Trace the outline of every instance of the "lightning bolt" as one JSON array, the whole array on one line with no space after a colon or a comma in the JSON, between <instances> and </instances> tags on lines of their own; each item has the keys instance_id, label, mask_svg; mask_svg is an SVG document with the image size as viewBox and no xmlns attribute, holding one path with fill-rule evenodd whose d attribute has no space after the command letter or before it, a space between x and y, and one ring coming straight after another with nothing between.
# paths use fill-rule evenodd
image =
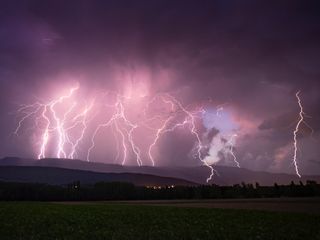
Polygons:
<instances>
[{"instance_id":1,"label":"lightning bolt","mask_svg":"<svg viewBox=\"0 0 320 240\"><path fill-rule=\"evenodd\" d=\"M45 158L46 154L47 147L50 137L50 133L54 132L58 135L58 139L56 157L60 158L63 157L67 157L64 146L68 138L67 132L65 127L66 123L69 114L70 116L76 105L75 101L63 114L61 118L55 108L58 104L62 104L66 99L70 98L79 87L78 85L70 89L68 94L59 97L47 103L35 102L37 103L22 106L18 111L24 113L22 117L18 122L18 124L14 132L17 135L20 129L26 120L30 118L34 115L40 114L36 118L36 123L38 127L42 130L40 147L38 155L37 154L38 159ZM39 127L39 121L44 121L44 127Z\"/></svg>"},{"instance_id":2,"label":"lightning bolt","mask_svg":"<svg viewBox=\"0 0 320 240\"><path fill-rule=\"evenodd\" d=\"M298 166L297 161L297 153L298 149L297 142L297 135L299 131L299 128L302 123L304 123L304 116L306 115L303 109L303 108L299 94L300 94L300 91L299 91L294 95L296 96L300 111L299 112L299 118L294 131L293 132L294 151L293 158L293 162L295 169L296 175L299 177L301 177Z\"/></svg>"},{"instance_id":3,"label":"lightning bolt","mask_svg":"<svg viewBox=\"0 0 320 240\"><path fill-rule=\"evenodd\" d=\"M296 92L295 97L296 97L299 108L299 117L294 130L293 133L293 145L294 149L293 158L293 162L295 169L296 174L298 177L302 177L301 176L298 166L297 161L298 143L297 136L299 132L300 128L300 127L303 123L307 128L309 128L311 132L311 137L314 132L313 128L305 121L305 117L307 117L311 118L311 117L307 115L304 111L302 103L300 96L300 90Z\"/></svg>"},{"instance_id":4,"label":"lightning bolt","mask_svg":"<svg viewBox=\"0 0 320 240\"><path fill-rule=\"evenodd\" d=\"M202 153L201 153L204 148L199 135L197 131L196 124L196 118L195 114L189 111L175 98L169 94L165 94L165 99L163 96L163 102L167 103L171 105L173 111L176 107L180 111L186 116L183 121L175 124L169 128L168 126L170 121L174 118L170 116L166 119L163 124L159 129L157 129L156 135L154 140L150 146L148 152L149 157L151 160L154 167L154 158L152 155L152 148L155 146L159 139L161 135L165 133L174 131L176 128L181 127L187 124L189 125L189 129L191 133L196 139L196 149L197 153L196 155L199 160L206 166L210 169L210 175L207 179L207 183L211 180L214 175L215 171L213 167L206 162L202 157ZM202 112L204 110L202 110L198 112Z\"/></svg>"},{"instance_id":5,"label":"lightning bolt","mask_svg":"<svg viewBox=\"0 0 320 240\"><path fill-rule=\"evenodd\" d=\"M173 121L173 116L169 116L164 122L162 126L159 127L161 128L156 129L156 133L155 137L153 141L149 147L148 152L149 159L151 160L152 164L152 166L155 166L155 160L152 154L152 150L157 143L162 133L163 134L165 130L166 132L166 128L168 124L172 119ZM171 107L172 112L174 108L174 104L171 102L167 102L162 98L161 98L165 103L169 103L171 106ZM145 114L146 116L146 112L145 110ZM152 102L154 100L153 98ZM148 105L149 106L150 102Z\"/></svg>"},{"instance_id":6,"label":"lightning bolt","mask_svg":"<svg viewBox=\"0 0 320 240\"><path fill-rule=\"evenodd\" d=\"M66 141L66 133L64 128L67 115L71 112L74 107L74 104L66 111L62 118L59 117L57 111L55 111L55 108L57 104L61 104L64 100L69 98L73 95L74 91L78 90L78 86L70 89L69 94L62 96L56 100L52 101L54 102L49 103L50 110L56 123L55 129L56 127L59 138L58 136L58 145L56 157L61 158L62 155L65 159L67 156L64 150L64 146Z\"/></svg>"},{"instance_id":7,"label":"lightning bolt","mask_svg":"<svg viewBox=\"0 0 320 240\"><path fill-rule=\"evenodd\" d=\"M76 125L81 124L82 126L81 132L79 137L75 140L75 143L71 143L73 142L69 140L69 141L72 146L71 151L69 155L69 158L73 159L75 157L76 151L80 142L83 140L85 133L86 130L88 126L87 125L89 120L88 119L88 112L90 112L91 111L93 107L93 103L92 103L84 109L84 111L73 118L73 121L75 121L75 124L66 130L69 130L75 127ZM80 119L82 120L77 120Z\"/></svg>"},{"instance_id":8,"label":"lightning bolt","mask_svg":"<svg viewBox=\"0 0 320 240\"><path fill-rule=\"evenodd\" d=\"M101 130L99 129L105 128L111 126L111 125L113 122L118 116L115 114L116 115L112 115L110 119L106 122L98 125L96 129L94 131L91 138L91 145L88 150L87 153L87 161L90 162L90 155L92 150L94 149L95 145L95 140L97 133Z\"/></svg>"},{"instance_id":9,"label":"lightning bolt","mask_svg":"<svg viewBox=\"0 0 320 240\"><path fill-rule=\"evenodd\" d=\"M37 103L30 105L24 105L16 112L20 113L20 112L24 113L24 114L20 120L19 119L18 124L14 132L14 134L18 136L18 133L20 129L21 128L24 121L29 118L33 115L37 114L40 110L41 108L41 104L37 102ZM36 108L33 110L27 110L31 108Z\"/></svg>"},{"instance_id":10,"label":"lightning bolt","mask_svg":"<svg viewBox=\"0 0 320 240\"><path fill-rule=\"evenodd\" d=\"M46 114L47 112L47 105L44 105L43 110L41 115L46 122L44 132L43 130L42 138L41 136L42 141L39 154L38 155L38 159L44 158L46 157L45 153L46 151L46 147L48 143L49 138L49 134L50 120L47 116Z\"/></svg>"},{"instance_id":11,"label":"lightning bolt","mask_svg":"<svg viewBox=\"0 0 320 240\"><path fill-rule=\"evenodd\" d=\"M227 142L226 145L229 146L229 150L228 150L233 159L233 160L238 168L240 168L240 164L237 160L237 158L234 152L234 150L235 140L238 135L237 134L233 134ZM223 106L219 106L221 107L218 107L216 111L216 115L219 117L221 117L221 113L219 112L222 112L224 110Z\"/></svg>"},{"instance_id":12,"label":"lightning bolt","mask_svg":"<svg viewBox=\"0 0 320 240\"><path fill-rule=\"evenodd\" d=\"M138 126L130 121L127 117L125 113L125 108L123 102L124 97L117 95L117 100L114 106L116 111L106 123L100 124L98 126L95 130L92 136L91 141L91 145L88 150L87 157L87 161L90 161L90 155L95 146L95 140L96 136L100 129L113 126L120 135L122 140L123 154L123 159L122 164L125 164L127 157L127 153L128 149L125 139L131 147L132 151L136 157L137 164L140 166L142 165L141 152L139 148L135 143L133 137L133 132ZM118 152L117 155L118 157Z\"/></svg>"},{"instance_id":13,"label":"lightning bolt","mask_svg":"<svg viewBox=\"0 0 320 240\"><path fill-rule=\"evenodd\" d=\"M240 163L238 162L234 152L234 145L235 139L237 136L237 134L233 134L229 140L227 144L230 146L229 151L229 152L233 158L233 160L238 168L240 168Z\"/></svg>"},{"instance_id":14,"label":"lightning bolt","mask_svg":"<svg viewBox=\"0 0 320 240\"><path fill-rule=\"evenodd\" d=\"M151 140L145 153L153 166L156 166L156 160L153 155L154 149L158 144L162 136L179 128L184 128L188 130L195 140L193 151L195 158L201 161L201 163L210 169L210 174L206 180L209 182L217 172L205 159L203 156L207 148L200 138L200 134L197 126L198 122L198 118L201 118L204 112L203 108L190 110L189 106L184 106L181 102L171 95L166 93L162 93L157 95L150 101L146 103L143 113L143 120L132 121L129 117L129 104L130 98L123 96L116 92L106 92L100 100L104 101L104 97L110 93L114 95L114 100L103 105L106 108L111 109L111 113L102 108L101 114L106 114L102 123L96 124L94 129L90 136L91 143L86 154L86 160L90 162L90 157L96 146L97 138L98 133L103 129L110 129L115 140L116 146L116 153L115 160L121 159L121 164L124 165L130 156L134 156L138 166L143 165L142 156L142 152L139 146L136 142L135 134L137 129L141 127L149 129L154 134L150 134ZM79 87L78 85L68 90L66 94L44 103L38 102L28 105L21 105L17 112L22 115L13 134L18 135L23 125L27 119L36 118L35 122L40 132L40 147L38 151L38 160L47 156L49 141L56 147L54 155L58 158L67 158L74 159L78 154L79 146L87 133L88 125L96 116L92 112L95 106L94 101L82 108L79 101L70 103ZM149 117L147 112L151 104L158 104L166 110L156 110L156 113ZM240 166L233 151L235 135L228 142L230 146L230 153L238 167ZM218 117L220 111L224 111L222 107L217 110ZM161 102L154 102L157 100Z\"/></svg>"}]
</instances>

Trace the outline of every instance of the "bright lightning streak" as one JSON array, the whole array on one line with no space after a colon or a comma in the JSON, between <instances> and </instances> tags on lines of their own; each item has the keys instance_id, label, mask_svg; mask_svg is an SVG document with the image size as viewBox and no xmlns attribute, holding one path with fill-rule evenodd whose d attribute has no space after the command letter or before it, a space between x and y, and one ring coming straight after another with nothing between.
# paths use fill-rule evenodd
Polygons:
<instances>
[{"instance_id":1,"label":"bright lightning streak","mask_svg":"<svg viewBox=\"0 0 320 240\"><path fill-rule=\"evenodd\" d=\"M203 156L205 151L207 151L207 146L202 142L197 125L198 119L202 117L205 111L203 108L196 110L189 110L189 106L185 106L173 96L169 94L157 94L151 101L145 102L145 98L138 99L144 104L145 108L143 112L143 120L132 121L130 113L131 104L136 102L131 102L132 99L113 92L114 100L103 105L112 111L106 111L102 110L100 114L106 114L103 122L96 125L93 131L90 135L91 139L91 143L87 151L86 161L90 161L90 157L96 146L98 134L102 129L110 129L115 140L116 148L116 153L115 160L120 159L122 165L127 163L129 157L134 156L138 166L143 164L142 154L144 153L154 167L157 161L153 155L154 149L158 144L161 137L166 134L172 132L179 128L187 129L195 139L195 144L193 150L195 154L194 157L201 161L201 163L210 169L210 174L207 179L208 183L217 172L206 160ZM41 132L38 154L38 159L45 158L48 154L49 146L54 145L56 149L54 155L58 158L67 158L74 159L78 154L79 146L87 133L90 121L96 118L92 111L95 106L94 101L80 110L81 102L74 101L75 92L79 89L79 85L70 89L67 94L58 97L50 101L43 103L39 102L29 105L23 105L17 112L23 114L14 132L17 135L26 120L35 117L35 122ZM145 152L141 151L140 147L136 142L136 132L138 128L144 128L153 132L148 139L150 140ZM227 143L230 147L229 151L238 167L240 167L233 150L235 134ZM223 109L221 106L217 111L217 117ZM155 111L157 113L149 113L151 117L148 116L147 110ZM105 97L111 92L107 92L100 100L104 101ZM156 106L155 110L150 108L151 105Z\"/></svg>"},{"instance_id":2,"label":"bright lightning streak","mask_svg":"<svg viewBox=\"0 0 320 240\"><path fill-rule=\"evenodd\" d=\"M238 168L240 168L240 163L238 162L233 150L234 149L234 145L235 139L237 136L237 134L233 134L227 144L231 146L230 147L229 151L232 157L233 157L233 161L234 161Z\"/></svg>"},{"instance_id":3,"label":"bright lightning streak","mask_svg":"<svg viewBox=\"0 0 320 240\"><path fill-rule=\"evenodd\" d=\"M124 106L121 100L121 98L122 97L118 96L119 113L121 119L123 119L126 124L127 127L129 127L129 130L124 130L127 132L128 140L132 148L133 153L136 155L136 160L139 166L143 165L142 164L140 153L140 149L138 148L134 142L133 137L133 132L138 126L129 121L125 114ZM124 165L124 162L123 163Z\"/></svg>"},{"instance_id":4,"label":"bright lightning streak","mask_svg":"<svg viewBox=\"0 0 320 240\"><path fill-rule=\"evenodd\" d=\"M305 112L304 114L303 108L300 97L299 98L300 91L298 91L295 96L296 96L298 104L300 109L299 114L299 119L296 125L295 129L293 133L294 146L294 150L293 161L295 169L297 176L301 177L300 173L299 172L297 161L297 149L298 151L297 142L297 134L299 131L299 129L300 125L304 122L304 118Z\"/></svg>"},{"instance_id":5,"label":"bright lightning streak","mask_svg":"<svg viewBox=\"0 0 320 240\"><path fill-rule=\"evenodd\" d=\"M36 103L34 104L25 106L19 109L18 112L22 112L26 114L19 120L18 125L14 132L15 136L16 134L17 136L20 129L21 128L24 121L30 117L35 114L40 110L41 106L41 104L40 103ZM28 112L28 110L26 113L26 109L32 108L35 107L36 105L36 109L32 111Z\"/></svg>"},{"instance_id":6,"label":"bright lightning streak","mask_svg":"<svg viewBox=\"0 0 320 240\"><path fill-rule=\"evenodd\" d=\"M196 145L197 152L197 156L200 161L206 166L210 169L211 172L209 176L206 180L208 182L211 180L214 175L215 171L213 167L210 165L208 163L205 159L202 158L202 154L201 153L204 147L202 143L199 135L197 131L195 120L195 116L183 106L180 102L170 95L168 95L171 100L188 116L190 127L191 134L194 135L197 141L197 147Z\"/></svg>"},{"instance_id":7,"label":"bright lightning streak","mask_svg":"<svg viewBox=\"0 0 320 240\"><path fill-rule=\"evenodd\" d=\"M84 111L80 114L73 118L75 119L82 118L82 120L77 122L76 123L76 124L80 123L82 126L81 134L80 135L76 140L74 144L73 145L71 141L72 149L70 155L69 153L69 158L73 159L75 157L77 146L78 148L79 143L83 140L85 132L88 126L87 125L88 122L87 117L88 112L93 108L93 104L91 104L87 107L86 107Z\"/></svg>"},{"instance_id":8,"label":"bright lightning streak","mask_svg":"<svg viewBox=\"0 0 320 240\"><path fill-rule=\"evenodd\" d=\"M36 115L41 111L40 115L36 119L37 126L41 119L44 123L44 127L42 127L41 143L38 155L38 159L45 158L46 156L47 147L50 137L50 132L55 132L58 136L57 152L56 155L58 158L63 157L67 157L64 147L65 143L68 138L67 132L65 128L66 122L68 115L72 112L75 107L76 103L74 102L64 113L61 118L55 108L58 104L62 104L66 100L72 96L77 89L78 91L79 85L70 89L69 93L51 101L47 103L43 103L37 102L33 104L24 106L17 110L21 112L26 113L20 120L17 127L13 133L17 134L23 124L26 120L34 115ZM54 125L54 127L50 126Z\"/></svg>"},{"instance_id":9,"label":"bright lightning streak","mask_svg":"<svg viewBox=\"0 0 320 240\"><path fill-rule=\"evenodd\" d=\"M217 172L203 157L207 147L202 141L197 126L198 118L202 116L205 110L193 111L190 110L174 97L169 94L158 94L150 101L146 103L144 111L144 120L133 121L128 117L129 103L131 99L115 93L116 97L113 104L105 104L105 106L112 109L112 115L107 117L107 121L97 125L91 136L91 144L87 152L87 161L90 161L90 156L96 145L96 137L100 130L104 128L110 128L116 141L116 161L122 156L121 162L123 166L131 155L135 156L137 163L140 167L143 163L142 158L142 152L139 146L136 144L135 133L138 128L144 127L155 133L151 135L153 137L149 146L146 151L146 155L151 162L152 166L156 166L156 160L153 155L154 149L163 135L170 132L174 132L178 128L186 127L191 134L195 139L195 157L200 160L203 165L207 166L210 170L210 174L206 181L209 182ZM78 85L69 90L67 94L58 97L48 102L38 102L28 105L21 105L17 112L21 117L13 133L17 136L28 119L35 119L34 122L40 132L39 150L37 155L38 159L45 158L48 154L49 142L54 141L56 158L69 158L73 159L77 154L80 144L83 140L88 128L88 124L94 118L88 118L95 106L94 101L79 112L79 102L74 101L70 103L79 87ZM297 137L302 124L313 131L309 124L305 122L305 118L308 117L304 111L300 95L300 90L295 94L299 108L299 118L293 132L293 143L294 149L293 158L293 162L297 176L301 177L297 161L298 143ZM240 169L240 165L234 152L235 139L238 135L234 134L227 142L228 151L236 165ZM149 119L147 112L151 104L157 104L167 110L157 110ZM216 115L221 118L222 106L216 110ZM158 100L162 102L155 102ZM169 106L170 110L166 107Z\"/></svg>"},{"instance_id":10,"label":"bright lightning streak","mask_svg":"<svg viewBox=\"0 0 320 240\"><path fill-rule=\"evenodd\" d=\"M92 150L94 149L95 145L95 139L97 134L100 130L101 129L107 127L109 127L112 123L117 117L117 115L113 115L106 123L101 124L100 123L97 127L93 133L93 134L91 138L91 145L88 150L87 155L87 161L90 162L90 155Z\"/></svg>"},{"instance_id":11,"label":"bright lightning streak","mask_svg":"<svg viewBox=\"0 0 320 240\"><path fill-rule=\"evenodd\" d=\"M66 135L64 127L65 123L66 117L72 110L74 106L72 105L65 113L62 119L57 115L59 114L55 111L55 107L58 103L59 104L63 103L64 100L69 98L73 95L74 91L78 90L78 85L77 87L71 88L68 95L62 96L56 100L55 100L49 104L53 117L56 123L56 127L58 134L59 138L58 145L57 154L56 154L58 158L61 158L62 155L65 159L67 156L64 150L64 147L66 139Z\"/></svg>"},{"instance_id":12,"label":"bright lightning streak","mask_svg":"<svg viewBox=\"0 0 320 240\"><path fill-rule=\"evenodd\" d=\"M155 160L152 154L152 150L158 141L161 135L162 134L163 134L168 124L173 118L172 116L169 116L164 122L162 126L161 127L157 129L156 133L155 138L149 147L148 151L148 155L152 163L152 166L155 166ZM171 102L169 102L165 101L162 97L162 101L166 102L164 103L168 103L172 106L171 107L172 112L174 108L174 104Z\"/></svg>"},{"instance_id":13,"label":"bright lightning streak","mask_svg":"<svg viewBox=\"0 0 320 240\"><path fill-rule=\"evenodd\" d=\"M123 97L117 94L117 100L114 106L116 111L107 122L99 125L95 130L92 136L91 141L91 145L88 150L87 157L87 161L90 161L90 156L91 152L95 146L95 138L97 134L101 128L109 127L113 125L116 130L120 135L122 139L123 153L123 159L122 164L125 164L127 157L127 153L128 147L127 149L125 138L130 145L133 153L135 154L137 163L140 167L142 165L141 152L139 148L135 143L133 137L133 132L138 126L134 124L126 117L125 112L125 108L123 102ZM122 122L124 126L119 126Z\"/></svg>"},{"instance_id":14,"label":"bright lightning streak","mask_svg":"<svg viewBox=\"0 0 320 240\"><path fill-rule=\"evenodd\" d=\"M228 147L229 148L228 151L232 157L234 162L238 168L240 168L240 164L237 160L237 158L234 152L234 150L235 140L238 135L237 134L233 134L227 142L226 144ZM221 117L221 113L219 112L222 112L224 110L223 106L219 106L221 107L218 107L216 111L216 115L219 117Z\"/></svg>"},{"instance_id":15,"label":"bright lightning streak","mask_svg":"<svg viewBox=\"0 0 320 240\"><path fill-rule=\"evenodd\" d=\"M120 135L122 140L123 154L122 166L123 165L124 165L127 158L127 147L125 143L125 136L121 130L120 130L118 125L116 121L115 124L114 124L117 131ZM118 153L117 154L118 156Z\"/></svg>"},{"instance_id":16,"label":"bright lightning streak","mask_svg":"<svg viewBox=\"0 0 320 240\"><path fill-rule=\"evenodd\" d=\"M300 91L297 91L295 95L297 99L297 101L299 108L299 118L293 132L293 141L294 151L293 158L293 162L295 169L296 175L299 177L301 177L301 175L298 167L297 160L298 145L297 136L298 133L301 125L303 124L308 128L311 130L311 137L314 131L310 125L305 121L305 117L309 117L310 118L304 111L302 103L300 96Z\"/></svg>"},{"instance_id":17,"label":"bright lightning streak","mask_svg":"<svg viewBox=\"0 0 320 240\"><path fill-rule=\"evenodd\" d=\"M42 137L42 141L39 154L38 155L38 159L44 158L46 157L45 154L46 148L49 138L49 132L50 120L46 115L47 110L47 106L45 105L43 109L43 110L42 114L41 114L43 118L46 122L45 128Z\"/></svg>"}]
</instances>

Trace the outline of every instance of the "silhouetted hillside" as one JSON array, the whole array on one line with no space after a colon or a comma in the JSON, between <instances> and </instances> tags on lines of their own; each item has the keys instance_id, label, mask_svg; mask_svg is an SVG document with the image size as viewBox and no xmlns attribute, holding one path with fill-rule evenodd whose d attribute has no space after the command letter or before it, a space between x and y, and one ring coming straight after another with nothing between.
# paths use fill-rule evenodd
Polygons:
<instances>
[{"instance_id":1,"label":"silhouetted hillside","mask_svg":"<svg viewBox=\"0 0 320 240\"><path fill-rule=\"evenodd\" d=\"M0 160L0 166L32 166L55 167L64 168L106 173L131 173L148 174L157 176L177 178L201 184L206 184L206 178L210 172L208 168L204 166L192 167L162 167L140 166L125 166L113 164L108 164L93 162L88 162L79 160L61 159L46 159L38 160L7 157ZM320 176L303 176L299 179L296 175L290 174L283 174L263 172L258 172L242 168L219 166L215 166L215 168L219 174L214 176L213 181L209 182L221 185L230 185L239 184L243 182L248 183L253 183L257 182L263 185L273 185L275 182L279 184L290 184L291 181L297 182L301 181L306 183L306 180L312 180L320 182Z\"/></svg>"},{"instance_id":2,"label":"silhouetted hillside","mask_svg":"<svg viewBox=\"0 0 320 240\"><path fill-rule=\"evenodd\" d=\"M139 186L147 186L149 185L154 186L177 185L182 185L186 186L197 185L197 184L187 181L175 178L162 177L145 174L129 173L102 173L87 171L79 170L67 169L52 167L18 166L0 166L0 181L19 182L44 183L55 185L61 185L68 184L75 181L79 181L83 184L93 184L97 182L127 182L132 183Z\"/></svg>"}]
</instances>

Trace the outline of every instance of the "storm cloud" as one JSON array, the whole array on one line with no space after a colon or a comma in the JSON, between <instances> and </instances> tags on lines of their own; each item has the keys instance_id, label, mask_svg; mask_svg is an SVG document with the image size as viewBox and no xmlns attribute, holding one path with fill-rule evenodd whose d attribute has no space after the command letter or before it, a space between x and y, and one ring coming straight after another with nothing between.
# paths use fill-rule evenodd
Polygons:
<instances>
[{"instance_id":1,"label":"storm cloud","mask_svg":"<svg viewBox=\"0 0 320 240\"><path fill-rule=\"evenodd\" d=\"M292 161L293 149L293 131L298 118L299 108L295 94L299 90L307 116L307 121L314 131L304 125L298 135L300 153L299 162L303 174L315 174L320 172L320 166L316 163L320 153L317 146L319 142L320 98L320 5L319 1L181 1L143 1L112 1L86 0L56 1L29 0L25 1L0 1L0 118L1 156L16 155L35 157L30 144L20 144L26 141L24 137L18 138L11 134L17 123L14 113L18 104L33 102L36 98L49 99L52 93L47 91L77 80L89 96L98 89L123 91L123 82L130 82L133 89L140 89L151 96L168 91L187 106L203 106L207 109L218 109L221 105L233 126L224 135L237 134L234 151L241 166L252 169L294 173ZM180 130L162 137L157 154L160 165L194 165L198 164L193 158L194 139ZM224 120L218 120L218 128L215 123L209 129L201 129L202 138L207 133L212 140L222 133ZM217 151L218 158L213 163L235 166L232 161L227 161L228 156L221 157L221 152ZM113 162L107 155L97 155L97 161ZM139 86L139 79L144 79L145 85Z\"/></svg>"}]
</instances>

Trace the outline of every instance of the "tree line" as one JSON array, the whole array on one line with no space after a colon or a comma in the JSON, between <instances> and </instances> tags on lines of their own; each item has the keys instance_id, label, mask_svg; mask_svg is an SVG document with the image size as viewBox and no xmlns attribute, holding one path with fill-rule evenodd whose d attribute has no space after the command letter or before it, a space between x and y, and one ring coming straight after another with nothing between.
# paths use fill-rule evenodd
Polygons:
<instances>
[{"instance_id":1,"label":"tree line","mask_svg":"<svg viewBox=\"0 0 320 240\"><path fill-rule=\"evenodd\" d=\"M273 186L261 186L257 183L253 185L244 183L231 186L205 185L191 186L136 186L130 183L122 182L99 182L93 185L83 185L78 181L62 186L34 183L24 183L0 182L0 200L5 201L78 201L105 200L137 200L194 199L215 199L238 198L266 198L289 197L320 197L320 184L314 181L307 181L304 185L301 181L297 184L293 182L288 185L279 185L275 183Z\"/></svg>"}]
</instances>

